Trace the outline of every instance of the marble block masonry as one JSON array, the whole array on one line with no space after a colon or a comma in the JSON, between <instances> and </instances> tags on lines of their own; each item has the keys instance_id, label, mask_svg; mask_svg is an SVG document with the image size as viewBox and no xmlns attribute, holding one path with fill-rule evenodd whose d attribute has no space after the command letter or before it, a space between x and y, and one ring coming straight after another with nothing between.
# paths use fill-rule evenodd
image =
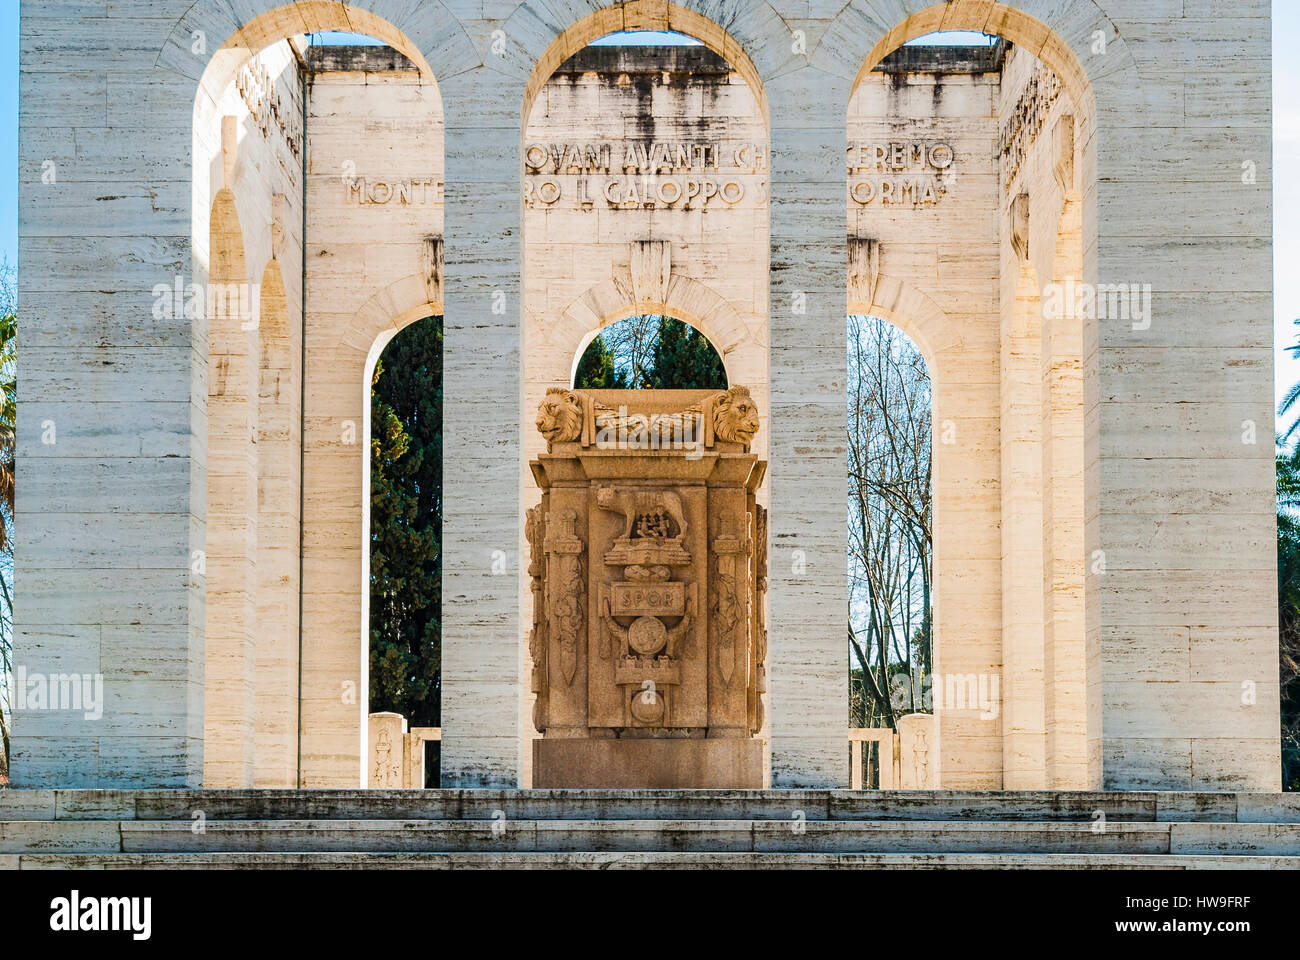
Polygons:
<instances>
[{"instance_id":1,"label":"marble block masonry","mask_svg":"<svg viewBox=\"0 0 1300 960\"><path fill-rule=\"evenodd\" d=\"M71 710L23 694L14 712L11 777L14 787L354 788L421 781L417 752L438 736L443 787L508 788L579 782L595 768L617 781L831 789L850 785L850 747L898 754L898 785L961 790L1276 791L1280 784L1273 342L1271 0L103 0L20 4L19 352L14 658L25 684L71 677L102 690L101 711ZM933 378L934 717L907 719L894 736L848 731L846 316L888 320L915 342ZM443 317L442 716L436 729L368 716L369 387L377 358L400 329ZM719 351L732 393L624 398L573 390L576 361L600 329L633 314L671 314L701 331ZM696 452L607 450L595 439L620 410L704 431ZM669 30L697 38L700 47L591 47L621 30ZM986 31L1003 41L986 47L903 46L936 30ZM709 418L729 404L752 412L758 427L736 440ZM306 35L331 30L369 34L379 47L311 46ZM548 402L564 429L548 441L533 421Z\"/></svg>"}]
</instances>

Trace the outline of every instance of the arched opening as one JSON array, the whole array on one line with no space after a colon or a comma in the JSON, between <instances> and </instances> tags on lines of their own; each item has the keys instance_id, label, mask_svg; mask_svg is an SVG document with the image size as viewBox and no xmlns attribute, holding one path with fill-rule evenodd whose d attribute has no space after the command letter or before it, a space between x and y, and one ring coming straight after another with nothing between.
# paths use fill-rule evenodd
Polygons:
<instances>
[{"instance_id":1,"label":"arched opening","mask_svg":"<svg viewBox=\"0 0 1300 960\"><path fill-rule=\"evenodd\" d=\"M595 333L576 359L572 383L575 389L726 390L729 384L722 358L705 335L677 318L663 314L638 314L618 321Z\"/></svg>"},{"instance_id":2,"label":"arched opening","mask_svg":"<svg viewBox=\"0 0 1300 960\"><path fill-rule=\"evenodd\" d=\"M757 71L734 38L702 15L671 5L626 4L586 18L561 33L535 64L524 98L523 186L525 423L530 423L548 391L583 383L617 382L623 333L639 327L649 354L623 365L632 385L680 390L692 385L748 387L763 418L767 410L769 141L766 96ZM520 469L525 511L541 499L528 464L546 448L541 434L526 428ZM532 699L525 697L520 709L523 783L531 783ZM522 629L531 621L533 596L527 577L521 576ZM521 677L532 674L525 637L521 637ZM766 455L767 431L762 429L753 452ZM645 31L665 31L676 36L646 36Z\"/></svg>"},{"instance_id":3,"label":"arched opening","mask_svg":"<svg viewBox=\"0 0 1300 960\"><path fill-rule=\"evenodd\" d=\"M395 786L420 787L439 784L440 741L427 734L441 728L441 676L443 349L442 317L428 317L403 328L382 348L372 374L369 438L369 498L368 713L395 714L407 720L408 781L414 773L416 781ZM392 786L370 770L370 786Z\"/></svg>"},{"instance_id":4,"label":"arched opening","mask_svg":"<svg viewBox=\"0 0 1300 960\"><path fill-rule=\"evenodd\" d=\"M932 768L928 785L961 789L1100 786L1100 687L1087 614L1084 554L1087 414L1084 409L1082 350L1088 318L1056 323L1044 319L1039 277L1063 284L1062 255L1080 286L1093 197L1095 105L1086 75L1073 52L1042 23L1005 5L958 0L915 13L888 31L871 52L857 77L848 109L848 201L850 249L850 312L890 297L897 284L927 299L944 319L916 337L934 375L934 611ZM899 769L910 767L904 734Z\"/></svg>"},{"instance_id":5,"label":"arched opening","mask_svg":"<svg viewBox=\"0 0 1300 960\"><path fill-rule=\"evenodd\" d=\"M857 730L898 731L902 717L932 713L933 651L933 563L934 517L932 470L932 385L928 366L919 348L899 328L875 316L848 316L848 534L850 727ZM853 751L854 777L867 787L897 786L892 743L876 740L873 748Z\"/></svg>"},{"instance_id":6,"label":"arched opening","mask_svg":"<svg viewBox=\"0 0 1300 960\"><path fill-rule=\"evenodd\" d=\"M439 91L419 47L379 15L345 4L287 4L248 21L212 56L199 82L194 111L194 178L196 197L210 191L220 206L195 205L194 281L211 295L232 271L221 258L227 207L244 224L240 281L260 304L260 316L242 324L238 345L248 356L238 375L242 416L234 418L227 346L215 312L196 318L196 342L209 342L209 395L200 400L208 422L207 647L206 786L351 787L366 783L369 698L369 426L373 345L407 323L442 313L443 118ZM192 43L184 21L168 43Z\"/></svg>"}]
</instances>

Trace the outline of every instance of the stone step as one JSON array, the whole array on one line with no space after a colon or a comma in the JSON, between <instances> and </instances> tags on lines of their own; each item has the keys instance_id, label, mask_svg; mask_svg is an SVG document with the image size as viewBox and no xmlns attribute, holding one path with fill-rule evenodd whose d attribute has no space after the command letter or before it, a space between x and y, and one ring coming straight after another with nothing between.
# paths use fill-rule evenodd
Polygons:
<instances>
[{"instance_id":1,"label":"stone step","mask_svg":"<svg viewBox=\"0 0 1300 960\"><path fill-rule=\"evenodd\" d=\"M1271 856L1121 855L1089 854L849 854L721 852L399 853L252 853L146 854L66 854L0 855L0 870L127 869L131 870L240 869L300 870L417 869L495 870L506 869L683 869L692 870L817 869L992 870L1237 870L1300 869L1300 858Z\"/></svg>"},{"instance_id":2,"label":"stone step","mask_svg":"<svg viewBox=\"0 0 1300 960\"><path fill-rule=\"evenodd\" d=\"M176 821L0 821L0 854L315 853L485 853L631 852L889 854L1088 854L1300 857L1300 824L1108 822L1099 830L1092 823L960 821L594 820L302 820L236 821L187 819Z\"/></svg>"},{"instance_id":3,"label":"stone step","mask_svg":"<svg viewBox=\"0 0 1300 960\"><path fill-rule=\"evenodd\" d=\"M439 790L411 791L347 790L9 790L0 790L0 820L191 820L198 812L210 820L338 819L489 820L503 815L510 820L611 820L686 819L807 820L1092 822L1100 812L1108 822L1219 822L1300 823L1300 794L1165 793L1145 792L1024 792L791 790L757 791Z\"/></svg>"}]
</instances>

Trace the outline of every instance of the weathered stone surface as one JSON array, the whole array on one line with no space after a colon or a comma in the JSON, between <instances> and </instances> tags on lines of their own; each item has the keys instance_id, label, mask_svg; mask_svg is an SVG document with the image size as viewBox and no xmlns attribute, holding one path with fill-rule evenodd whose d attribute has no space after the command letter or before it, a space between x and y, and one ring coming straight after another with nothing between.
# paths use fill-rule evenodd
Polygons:
<instances>
[{"instance_id":1,"label":"weathered stone surface","mask_svg":"<svg viewBox=\"0 0 1300 960\"><path fill-rule=\"evenodd\" d=\"M755 501L767 465L749 451L759 430L760 415L747 388L733 385L728 391L548 391L535 423L548 448L531 466L542 500L527 515L534 621L528 646L533 665L534 725L545 739L534 742L535 787L755 788L764 785L762 743L751 739L763 729L767 637L763 614L767 561L767 511ZM658 259L660 276L670 271L660 249L641 256Z\"/></svg>"},{"instance_id":2,"label":"weathered stone surface","mask_svg":"<svg viewBox=\"0 0 1300 960\"><path fill-rule=\"evenodd\" d=\"M445 783L487 787L530 782L524 641L531 610L521 555L528 464L541 445L518 421L553 387L566 387L583 338L628 309L675 310L715 339L733 382L750 383L764 417L755 454L772 460L771 678L766 728L773 784L827 787L846 784L843 613L845 231L876 254L855 262L850 308L877 312L915 337L937 378L935 424L951 423L954 443L935 445L937 675L998 677L1002 711L940 710L936 771L944 787L1277 789L1275 650L1272 459L1269 20L1220 5L959 0L938 6L867 2L798 11L811 49L794 52L787 13L736 0L605 3L589 14L561 5L493 5L462 21L454 8L377 0L358 8L261 0L161 14L152 0L124 0L106 20L81 5L25 5L21 11L20 344L31 363L20 403L18 545L17 663L51 657L50 629L79 640L83 669L117 679L159 666L145 705L119 695L106 723L17 713L12 777L17 785L356 785L363 778L364 386L375 345L436 308L446 311ZM579 203L576 173L528 167L527 144L580 141L657 142L716 145L692 173L612 169ZM266 286L279 330L154 316L156 289L177 280ZM938 28L998 31L1014 49L909 72L870 72L900 42ZM300 59L283 38L323 28L367 29L402 52L354 65L321 61L304 104ZM1150 317L1044 317L1048 286L1073 281L1150 290ZM729 61L695 50L647 68L622 53L579 54L597 35L629 27L693 32ZM881 169L874 145L925 143L916 172ZM694 179L705 202L690 212L663 182ZM431 283L428 239L443 237L443 283ZM1223 157L1258 158L1253 179L1224 168ZM1249 710L1230 701L1245 682L1258 689ZM1011 200L1030 197L1013 230ZM415 202L442 183L441 203Z\"/></svg>"}]
</instances>

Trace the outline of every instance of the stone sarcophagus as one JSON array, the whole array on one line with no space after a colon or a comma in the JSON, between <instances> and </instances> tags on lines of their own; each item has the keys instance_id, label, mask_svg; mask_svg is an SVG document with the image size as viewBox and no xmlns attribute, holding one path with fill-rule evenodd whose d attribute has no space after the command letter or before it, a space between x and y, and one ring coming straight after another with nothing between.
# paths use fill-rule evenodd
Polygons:
<instances>
[{"instance_id":1,"label":"stone sarcophagus","mask_svg":"<svg viewBox=\"0 0 1300 960\"><path fill-rule=\"evenodd\" d=\"M767 513L754 499L767 466L748 451L758 427L757 411L745 387L724 391L550 391L538 414L537 426L548 441L548 451L530 465L543 499L526 516L534 613L528 648L533 662L534 724L543 737L534 741L534 786L608 788L762 788L764 693Z\"/></svg>"}]
</instances>

